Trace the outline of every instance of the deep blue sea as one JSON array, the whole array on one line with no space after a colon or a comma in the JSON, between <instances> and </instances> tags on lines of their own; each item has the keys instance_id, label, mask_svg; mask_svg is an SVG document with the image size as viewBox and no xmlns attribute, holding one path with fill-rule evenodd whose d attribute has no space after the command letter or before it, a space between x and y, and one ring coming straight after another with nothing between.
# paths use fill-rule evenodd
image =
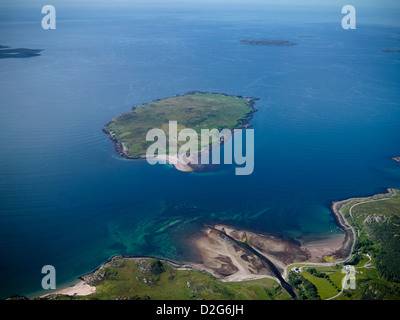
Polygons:
<instances>
[{"instance_id":1,"label":"deep blue sea","mask_svg":"<svg viewBox=\"0 0 400 320\"><path fill-rule=\"evenodd\" d=\"M62 286L93 270L116 254L153 256L181 261L196 259L186 240L206 223L222 222L239 227L304 241L341 233L330 211L331 201L384 192L387 187L400 188L400 164L390 159L400 155L400 53L381 52L385 48L400 49L399 12L370 12L361 7L357 11L357 30L344 30L341 26L341 6L317 10L240 6L133 6L124 8L102 7L57 7L57 26L55 30L42 30L41 25L41 7L1 7L0 12L0 44L18 48L44 49L40 57L0 59L0 299L16 294L28 295L41 290L41 267L49 264L57 268L57 286ZM255 106L258 110L251 122L255 131L255 170L249 177L234 175L235 165L224 165L222 170L209 173L182 173L167 165L150 166L146 161L123 159L115 153L113 144L101 130L109 120L137 105L194 90L215 92L259 98ZM299 44L291 47L242 45L238 40L243 39L283 39Z\"/></svg>"}]
</instances>

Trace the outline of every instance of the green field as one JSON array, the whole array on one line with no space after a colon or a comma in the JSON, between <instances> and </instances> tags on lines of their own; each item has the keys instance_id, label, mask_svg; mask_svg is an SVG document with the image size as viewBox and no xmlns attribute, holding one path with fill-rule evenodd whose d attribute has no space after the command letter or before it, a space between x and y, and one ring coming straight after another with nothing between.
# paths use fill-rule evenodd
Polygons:
<instances>
[{"instance_id":1,"label":"green field","mask_svg":"<svg viewBox=\"0 0 400 320\"><path fill-rule=\"evenodd\" d=\"M111 300L115 299L152 300L196 300L200 299L211 300L259 300L290 299L288 293L274 280L266 278L254 280L237 282L222 282L203 272L192 270L177 270L165 263L152 258L134 259L135 260L121 258L113 261L95 272L91 281L96 288L96 292L88 296L78 297L62 296L51 297L51 299L88 299Z\"/></svg>"},{"instance_id":2,"label":"green field","mask_svg":"<svg viewBox=\"0 0 400 320\"><path fill-rule=\"evenodd\" d=\"M309 273L307 269L302 274L305 278L312 282L316 287L319 295L322 300L335 296L340 290L336 289L341 287L341 282L344 275L341 272L341 268L339 269L332 267L325 267L323 268L316 268L319 272L324 274L329 277L336 286L333 285L325 278L318 277Z\"/></svg>"},{"instance_id":3,"label":"green field","mask_svg":"<svg viewBox=\"0 0 400 320\"><path fill-rule=\"evenodd\" d=\"M343 279L344 275L341 271L342 265L326 266L298 264L290 266L293 267L302 268L302 271L297 278L303 282L303 279L307 280L312 283L315 287L318 298L323 300L334 296L340 291L342 279ZM307 293L307 291L303 284L301 290L307 294L299 295L299 299L315 299L315 295L313 298ZM309 272L311 269L315 269L320 275L324 275L326 277L319 277L314 275ZM293 278L294 273L290 270L289 274ZM300 285L296 287L298 294ZM330 280L329 282L328 277Z\"/></svg>"},{"instance_id":4,"label":"green field","mask_svg":"<svg viewBox=\"0 0 400 320\"><path fill-rule=\"evenodd\" d=\"M195 130L198 135L202 129L216 129L221 130L226 128L231 130L245 126L251 118L254 111L252 106L254 99L211 93L201 93L195 92L195 93L167 98L144 104L137 107L132 111L125 113L119 115L104 127L107 131L113 134L116 140L123 143L127 149L126 154L131 157L141 157L146 155L146 151L149 146L155 142L146 140L146 134L151 129L162 129L166 134L168 140L169 121L177 121L178 127L178 132L186 127ZM178 148L187 142L185 141L178 141Z\"/></svg>"}]
</instances>

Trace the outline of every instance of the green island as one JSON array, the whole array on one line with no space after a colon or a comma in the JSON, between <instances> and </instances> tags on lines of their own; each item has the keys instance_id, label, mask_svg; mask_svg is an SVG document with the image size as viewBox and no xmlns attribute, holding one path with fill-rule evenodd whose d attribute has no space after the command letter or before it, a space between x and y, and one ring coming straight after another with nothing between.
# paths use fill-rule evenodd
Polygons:
<instances>
[{"instance_id":1,"label":"green island","mask_svg":"<svg viewBox=\"0 0 400 320\"><path fill-rule=\"evenodd\" d=\"M257 99L253 98L245 98L241 96L233 96L224 94L193 91L186 94L157 100L132 108L132 111L125 113L119 115L104 126L103 131L110 135L111 140L115 143L115 147L116 151L120 156L131 159L145 158L147 148L155 142L146 140L146 135L148 131L154 128L161 129L165 132L168 140L168 133L169 121L177 121L178 131L187 128L194 129L198 135L202 129L238 129L247 127L255 111L253 105ZM178 149L187 141L177 141Z\"/></svg>"}]
</instances>

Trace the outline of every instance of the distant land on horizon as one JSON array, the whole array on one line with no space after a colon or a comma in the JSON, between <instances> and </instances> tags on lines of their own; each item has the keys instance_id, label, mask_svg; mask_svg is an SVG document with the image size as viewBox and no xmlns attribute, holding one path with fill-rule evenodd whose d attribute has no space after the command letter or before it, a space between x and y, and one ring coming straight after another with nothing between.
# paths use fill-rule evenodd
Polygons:
<instances>
[{"instance_id":1,"label":"distant land on horizon","mask_svg":"<svg viewBox=\"0 0 400 320\"><path fill-rule=\"evenodd\" d=\"M277 40L263 39L257 40L243 39L238 40L243 44L256 45L278 46L294 46L298 44L285 40Z\"/></svg>"},{"instance_id":2,"label":"distant land on horizon","mask_svg":"<svg viewBox=\"0 0 400 320\"><path fill-rule=\"evenodd\" d=\"M9 47L11 46L0 45L0 59L11 58L26 58L31 57L38 56L42 55L39 53L44 50L40 49L17 48L13 49Z\"/></svg>"}]
</instances>

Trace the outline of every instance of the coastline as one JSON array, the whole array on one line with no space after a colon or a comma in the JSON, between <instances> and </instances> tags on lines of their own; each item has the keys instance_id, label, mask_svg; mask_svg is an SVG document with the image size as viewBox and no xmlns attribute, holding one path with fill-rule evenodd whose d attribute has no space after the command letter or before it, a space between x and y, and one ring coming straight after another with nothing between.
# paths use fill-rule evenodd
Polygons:
<instances>
[{"instance_id":1,"label":"coastline","mask_svg":"<svg viewBox=\"0 0 400 320\"><path fill-rule=\"evenodd\" d=\"M387 188L387 193L381 193L366 197L355 197L340 201L333 201L331 207L331 211L333 212L335 219L339 225L345 233L345 240L343 244L343 250L348 252L348 258L342 261L350 260L351 255L356 239L356 235L354 230L347 221L342 212L342 208L347 205L351 203L356 201L369 200L374 200L378 199L382 197L387 197L396 195L397 193L396 189L392 188Z\"/></svg>"},{"instance_id":2,"label":"coastline","mask_svg":"<svg viewBox=\"0 0 400 320\"><path fill-rule=\"evenodd\" d=\"M235 129L245 129L251 127L250 122L254 116L254 113L258 111L254 106L256 102L259 98L248 97L244 97L240 95L231 95L223 93L212 92L196 91L190 91L185 94L177 94L172 97L176 97L197 94L216 94L224 96L233 97L241 99L247 99L246 104L251 107L251 111L245 115L247 117L243 120L238 120L238 127L231 129L232 134ZM116 119L113 119L103 126L102 131L109 136L110 140L114 143L114 148L116 153L123 158L128 159L135 160L142 159L146 159L146 155L138 156L132 156L127 153L127 149L123 142L119 141L115 135L115 133L108 129L107 129L109 125L113 123ZM155 157L157 158L168 161L178 170L184 172L191 172L195 170L196 165L192 165L188 164L177 165L170 161L168 155L160 155ZM201 156L202 153L207 152L207 153L215 146L211 145L201 150L191 154L191 156ZM154 100L151 102L157 102L171 97L167 97ZM134 110L141 105L130 108L132 112ZM225 142L221 140L220 145L221 145Z\"/></svg>"},{"instance_id":3,"label":"coastline","mask_svg":"<svg viewBox=\"0 0 400 320\"><path fill-rule=\"evenodd\" d=\"M396 189L387 187L386 192L364 197L356 197L331 202L331 210L336 222L343 231L343 236L328 237L321 240L309 241L302 244L294 241L237 229L226 225L217 224L213 226L204 226L201 234L189 239L192 247L203 259L199 262L182 263L150 256L131 256L115 255L92 272L82 276L70 284L64 284L61 289L56 289L49 293L32 295L32 298L48 299L59 295L76 296L87 296L96 292L92 277L100 270L111 264L118 259L138 260L143 259L156 259L165 263L177 270L195 270L204 272L219 280L226 282L249 280L263 278L269 278L281 282L268 265L253 253L258 253L268 260L279 272L283 279L287 278L289 268L296 264L330 266L345 262L352 258L352 253L357 237L353 228L346 219L342 210L347 205L354 202L373 200L379 200L384 197L392 197L400 192ZM241 243L250 247L253 252L240 245ZM332 259L320 261L329 255ZM393 160L400 162L400 157L394 157Z\"/></svg>"},{"instance_id":4,"label":"coastline","mask_svg":"<svg viewBox=\"0 0 400 320\"><path fill-rule=\"evenodd\" d=\"M92 285L95 280L101 280L98 276L100 271L108 266L112 266L114 262L119 259L135 260L146 259L155 259L163 262L177 270L194 270L206 273L223 282L241 281L264 278L269 278L281 283L287 277L290 266L297 264L330 266L347 261L352 257L352 251L357 237L355 232L344 216L342 209L347 205L356 201L377 200L383 197L393 196L397 194L398 190L389 187L386 193L377 194L367 197L356 197L332 202L331 210L338 224L345 233L341 236L329 237L325 239L300 243L289 240L243 230L238 230L230 226L218 224L211 226L204 226L202 234L194 236L189 240L193 250L197 251L201 258L200 262L188 262L184 263L148 256L129 256L117 255L112 257L106 262L90 273L82 276L72 283L58 290L45 294L38 295L34 297L48 299L58 295L77 296L87 296L96 292L96 287ZM324 260L323 258L328 256L334 259ZM272 267L264 261L272 263Z\"/></svg>"},{"instance_id":5,"label":"coastline","mask_svg":"<svg viewBox=\"0 0 400 320\"><path fill-rule=\"evenodd\" d=\"M50 293L42 294L38 296L34 296L34 298L43 298L45 299L50 297L59 295L74 296L86 296L96 292L96 287L90 285L85 281L81 278L80 278L76 281L68 285L64 288L60 289L56 289Z\"/></svg>"},{"instance_id":6,"label":"coastline","mask_svg":"<svg viewBox=\"0 0 400 320\"><path fill-rule=\"evenodd\" d=\"M137 261L154 259L165 263L177 270L192 270L201 271L210 275L213 276L213 274L198 268L196 264L192 264L180 263L166 259L163 259L151 256L136 256L114 255L91 272L79 277L74 281L62 285L60 289L55 289L48 293L36 293L28 295L29 299L48 299L55 298L60 295L73 296L87 296L96 292L96 287L92 285L94 281L102 279L98 276L100 271L101 271L109 266L114 266L114 262L117 260L132 260Z\"/></svg>"},{"instance_id":7,"label":"coastline","mask_svg":"<svg viewBox=\"0 0 400 320\"><path fill-rule=\"evenodd\" d=\"M92 284L97 280L101 280L101 270L109 266L113 266L114 261L121 259L130 260L156 259L165 263L177 270L193 270L203 272L222 282L234 282L267 278L271 279L281 284L285 277L285 273L288 263L293 262L303 262L297 257L309 257L302 250L295 246L290 241L279 239L272 237L268 237L272 242L272 252L268 252L261 246L254 245L260 238L265 240L265 235L254 234L247 231L237 231L227 226L221 225L214 226L205 226L203 235L198 235L190 240L194 250L198 251L202 257L200 262L190 262L182 263L150 256L129 256L117 255L112 257L106 262L102 264L92 272L82 276L66 287L44 294L36 295L35 298L50 299L55 298L60 295L73 296L87 296L96 292L96 287ZM245 247L238 245L237 241L240 242L243 235L249 237L250 248L260 254L264 259L262 259ZM271 262L274 270L264 260ZM314 247L321 248L318 244ZM289 249L291 252L283 252ZM304 244L305 249L308 244ZM322 244L325 247L327 243ZM284 260L289 259L295 260Z\"/></svg>"}]
</instances>

